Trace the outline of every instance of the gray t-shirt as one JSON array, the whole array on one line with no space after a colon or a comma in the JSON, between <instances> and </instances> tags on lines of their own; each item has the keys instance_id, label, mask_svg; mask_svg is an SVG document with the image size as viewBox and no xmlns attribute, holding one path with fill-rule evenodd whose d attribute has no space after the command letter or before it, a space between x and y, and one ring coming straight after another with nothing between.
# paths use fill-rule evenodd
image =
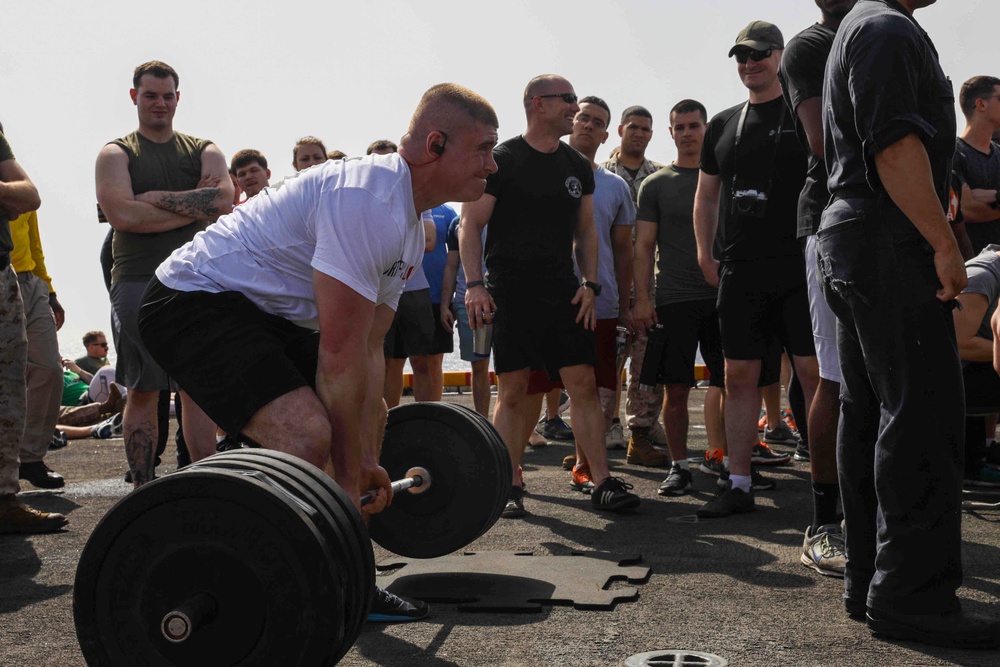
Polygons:
<instances>
[{"instance_id":1,"label":"gray t-shirt","mask_svg":"<svg viewBox=\"0 0 1000 667\"><path fill-rule=\"evenodd\" d=\"M983 249L981 253L965 263L968 276L968 284L963 293L983 294L987 299L988 304L985 314L977 333L979 337L992 341L993 337L990 322L997 307L1000 296L1000 257L997 253L1000 249L1000 245L990 244Z\"/></svg>"},{"instance_id":2,"label":"gray t-shirt","mask_svg":"<svg viewBox=\"0 0 1000 667\"><path fill-rule=\"evenodd\" d=\"M718 290L706 281L697 261L697 249L693 226L693 207L700 169L696 168L685 168L670 164L645 179L639 190L637 219L658 224L655 305L660 306L675 303L716 298Z\"/></svg>"}]
</instances>

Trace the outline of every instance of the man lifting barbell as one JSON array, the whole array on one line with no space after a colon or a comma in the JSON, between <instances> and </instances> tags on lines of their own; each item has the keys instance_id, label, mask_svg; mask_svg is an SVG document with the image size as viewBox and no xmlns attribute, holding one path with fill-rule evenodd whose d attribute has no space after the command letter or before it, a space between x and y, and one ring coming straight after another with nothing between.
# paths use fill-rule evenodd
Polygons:
<instances>
[{"instance_id":1,"label":"man lifting barbell","mask_svg":"<svg viewBox=\"0 0 1000 667\"><path fill-rule=\"evenodd\" d=\"M332 466L332 477L358 506L361 492L376 489L363 512L377 514L393 500L389 477L378 461L386 413L382 396L384 372L382 341L391 322L404 282L422 258L424 241L419 213L448 201L474 201L484 193L486 177L497 169L491 153L497 141L498 119L489 102L471 90L454 84L438 84L423 95L395 154L332 162L299 173L233 211L176 251L159 267L144 296L140 314L140 333L150 353L224 431L251 439L266 448L290 453L321 468ZM426 615L426 605L405 611L397 620ZM379 614L379 602L393 597L379 592L372 613Z\"/></svg>"}]
</instances>

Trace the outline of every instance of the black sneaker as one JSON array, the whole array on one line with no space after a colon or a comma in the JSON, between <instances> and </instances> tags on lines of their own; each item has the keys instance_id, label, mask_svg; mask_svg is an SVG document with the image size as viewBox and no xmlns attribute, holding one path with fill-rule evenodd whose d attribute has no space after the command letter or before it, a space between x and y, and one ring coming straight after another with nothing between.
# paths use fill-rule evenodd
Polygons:
<instances>
[{"instance_id":1,"label":"black sneaker","mask_svg":"<svg viewBox=\"0 0 1000 667\"><path fill-rule=\"evenodd\" d=\"M752 449L751 459L752 463L764 465L779 465L788 463L792 458L791 454L776 452L763 442L757 442Z\"/></svg>"},{"instance_id":2,"label":"black sneaker","mask_svg":"<svg viewBox=\"0 0 1000 667\"><path fill-rule=\"evenodd\" d=\"M509 494L507 503L501 514L502 518L517 518L525 516L527 513L524 508L523 499L524 492L521 486L512 486Z\"/></svg>"},{"instance_id":3,"label":"black sneaker","mask_svg":"<svg viewBox=\"0 0 1000 667\"><path fill-rule=\"evenodd\" d=\"M559 416L548 420L544 419L540 421L540 431L536 428L537 432L548 440L561 440L565 441L574 439L573 429Z\"/></svg>"},{"instance_id":4,"label":"black sneaker","mask_svg":"<svg viewBox=\"0 0 1000 667\"><path fill-rule=\"evenodd\" d=\"M773 430L765 428L763 439L764 443L793 445L799 442L799 437L788 425L783 422L779 422Z\"/></svg>"},{"instance_id":5,"label":"black sneaker","mask_svg":"<svg viewBox=\"0 0 1000 667\"><path fill-rule=\"evenodd\" d=\"M404 598L398 596L381 588L376 587L370 610L367 618L367 622L386 623L394 623L416 621L427 617L429 613L429 607L425 602L417 600Z\"/></svg>"},{"instance_id":6,"label":"black sneaker","mask_svg":"<svg viewBox=\"0 0 1000 667\"><path fill-rule=\"evenodd\" d=\"M747 493L737 488L733 488L730 483L724 486L720 485L717 495L702 507L698 509L696 513L699 518L721 518L737 513L747 513L755 510L753 491Z\"/></svg>"},{"instance_id":7,"label":"black sneaker","mask_svg":"<svg viewBox=\"0 0 1000 667\"><path fill-rule=\"evenodd\" d=\"M56 428L50 441L49 450L60 449L68 445L68 439L65 433Z\"/></svg>"},{"instance_id":8,"label":"black sneaker","mask_svg":"<svg viewBox=\"0 0 1000 667\"><path fill-rule=\"evenodd\" d=\"M594 508L612 511L619 511L638 507L640 503L639 497L629 491L634 487L618 477L607 477L593 492L591 501Z\"/></svg>"},{"instance_id":9,"label":"black sneaker","mask_svg":"<svg viewBox=\"0 0 1000 667\"><path fill-rule=\"evenodd\" d=\"M757 469L756 466L751 466L751 489L757 491L772 490L776 488L777 484L774 480L763 476Z\"/></svg>"},{"instance_id":10,"label":"black sneaker","mask_svg":"<svg viewBox=\"0 0 1000 667\"><path fill-rule=\"evenodd\" d=\"M684 495L692 486L693 479L691 471L680 466L675 462L671 467L669 474L660 486L658 490L658 494L663 496L672 495L677 496Z\"/></svg>"},{"instance_id":11,"label":"black sneaker","mask_svg":"<svg viewBox=\"0 0 1000 667\"><path fill-rule=\"evenodd\" d=\"M811 456L809 446L807 442L800 441L797 445L793 457L797 461L808 462L811 460Z\"/></svg>"}]
</instances>

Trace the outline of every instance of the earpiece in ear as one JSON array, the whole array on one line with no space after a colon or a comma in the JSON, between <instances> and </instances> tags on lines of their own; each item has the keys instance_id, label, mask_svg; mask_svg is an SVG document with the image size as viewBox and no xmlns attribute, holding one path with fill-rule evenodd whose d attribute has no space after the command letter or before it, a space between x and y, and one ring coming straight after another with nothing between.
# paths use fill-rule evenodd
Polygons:
<instances>
[{"instance_id":1,"label":"earpiece in ear","mask_svg":"<svg viewBox=\"0 0 1000 667\"><path fill-rule=\"evenodd\" d=\"M445 150L445 146L438 144L433 144L430 149L439 156L443 154Z\"/></svg>"}]
</instances>

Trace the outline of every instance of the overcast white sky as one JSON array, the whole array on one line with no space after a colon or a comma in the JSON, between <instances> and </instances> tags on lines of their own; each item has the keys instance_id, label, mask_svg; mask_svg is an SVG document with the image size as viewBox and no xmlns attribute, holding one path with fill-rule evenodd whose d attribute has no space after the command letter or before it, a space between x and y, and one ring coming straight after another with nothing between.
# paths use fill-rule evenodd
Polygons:
<instances>
[{"instance_id":1,"label":"overcast white sky","mask_svg":"<svg viewBox=\"0 0 1000 667\"><path fill-rule=\"evenodd\" d=\"M47 262L68 317L64 333L108 327L108 307L98 262L99 246L108 227L95 222L94 160L102 145L137 128L135 110L128 97L133 67L146 60L161 59L179 71L181 97L174 124L176 130L213 140L228 156L248 146L264 151L275 179L290 172L291 148L298 137L309 133L354 156L377 137L398 140L421 93L436 82L453 81L469 86L493 102L499 114L501 140L523 130L522 89L531 76L550 72L567 76L579 94L603 96L616 116L630 104L644 104L654 115L654 136L647 156L666 163L675 155L667 129L667 112L676 101L689 96L704 102L711 114L746 98L728 51L738 32L752 19L776 23L788 39L820 17L813 0L645 0L554 2L543 0L502 0L496 4L449 0L340 2L259 1L151 3L119 0L4 2L4 36L0 43L0 118L18 159L38 186L43 203L38 215ZM998 73L999 0L943 0L915 15L937 44L945 70L958 87L972 75Z\"/></svg>"}]
</instances>

